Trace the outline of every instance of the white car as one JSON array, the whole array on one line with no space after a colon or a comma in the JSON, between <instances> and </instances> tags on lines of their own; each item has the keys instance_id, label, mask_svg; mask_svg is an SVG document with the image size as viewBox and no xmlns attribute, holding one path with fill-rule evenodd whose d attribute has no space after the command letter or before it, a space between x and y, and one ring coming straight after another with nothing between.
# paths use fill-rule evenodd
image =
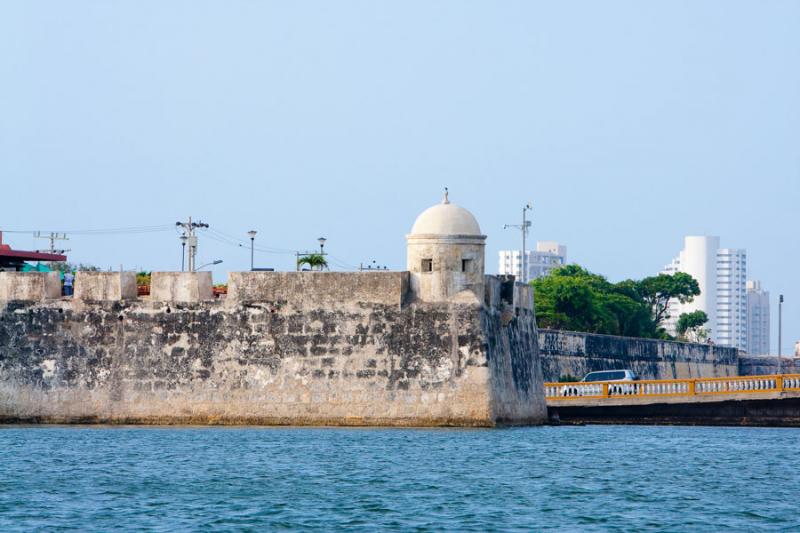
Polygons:
<instances>
[{"instance_id":1,"label":"white car","mask_svg":"<svg viewBox=\"0 0 800 533\"><path fill-rule=\"evenodd\" d=\"M574 383L563 387L560 392L561 396L574 396L578 397L589 396L594 397L603 394L604 389L611 396L636 394L638 390L637 384L632 383L638 380L636 374L630 370L612 370L608 371L597 371L588 373L579 383ZM611 382L606 389L599 384L602 382Z\"/></svg>"},{"instance_id":2,"label":"white car","mask_svg":"<svg viewBox=\"0 0 800 533\"><path fill-rule=\"evenodd\" d=\"M604 382L621 383L619 384L608 384L608 396L636 394L637 390L637 386L631 383L639 379L633 371L625 369L623 370L597 371L588 373L581 382L583 383L600 382Z\"/></svg>"},{"instance_id":3,"label":"white car","mask_svg":"<svg viewBox=\"0 0 800 533\"><path fill-rule=\"evenodd\" d=\"M588 373L580 382L623 382L636 381L639 379L633 371L625 369L624 370L597 371Z\"/></svg>"}]
</instances>

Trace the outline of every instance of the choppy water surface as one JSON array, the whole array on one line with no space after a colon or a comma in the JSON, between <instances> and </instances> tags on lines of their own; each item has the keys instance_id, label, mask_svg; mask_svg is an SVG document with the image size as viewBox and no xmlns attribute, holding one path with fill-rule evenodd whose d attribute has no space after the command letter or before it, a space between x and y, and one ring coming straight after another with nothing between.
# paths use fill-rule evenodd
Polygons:
<instances>
[{"instance_id":1,"label":"choppy water surface","mask_svg":"<svg viewBox=\"0 0 800 533\"><path fill-rule=\"evenodd\" d=\"M800 529L798 455L800 451L800 431L787 429L634 427L587 426L484 430L61 427L0 427L0 531L60 530L103 531L254 530L285 529L344 530L622 530L661 529L670 531Z\"/></svg>"}]
</instances>

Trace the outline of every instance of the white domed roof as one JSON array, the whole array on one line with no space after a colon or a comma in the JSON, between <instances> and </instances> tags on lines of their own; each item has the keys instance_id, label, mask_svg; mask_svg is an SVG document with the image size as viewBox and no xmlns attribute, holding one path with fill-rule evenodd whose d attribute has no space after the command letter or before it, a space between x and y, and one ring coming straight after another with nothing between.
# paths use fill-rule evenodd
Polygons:
<instances>
[{"instance_id":1,"label":"white domed roof","mask_svg":"<svg viewBox=\"0 0 800 533\"><path fill-rule=\"evenodd\" d=\"M446 192L442 203L429 208L418 216L411 230L411 235L468 235L481 236L481 231L477 221L469 210L450 203Z\"/></svg>"}]
</instances>

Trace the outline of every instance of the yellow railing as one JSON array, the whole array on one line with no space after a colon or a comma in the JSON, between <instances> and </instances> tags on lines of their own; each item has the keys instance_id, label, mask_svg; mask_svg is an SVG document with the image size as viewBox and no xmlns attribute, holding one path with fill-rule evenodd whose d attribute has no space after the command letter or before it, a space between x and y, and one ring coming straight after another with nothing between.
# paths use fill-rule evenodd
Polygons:
<instances>
[{"instance_id":1,"label":"yellow railing","mask_svg":"<svg viewBox=\"0 0 800 533\"><path fill-rule=\"evenodd\" d=\"M662 380L644 380L629 382L591 382L545 383L545 392L547 400L568 400L572 399L669 396L690 396L791 391L800 391L800 374L784 374L778 375Z\"/></svg>"}]
</instances>

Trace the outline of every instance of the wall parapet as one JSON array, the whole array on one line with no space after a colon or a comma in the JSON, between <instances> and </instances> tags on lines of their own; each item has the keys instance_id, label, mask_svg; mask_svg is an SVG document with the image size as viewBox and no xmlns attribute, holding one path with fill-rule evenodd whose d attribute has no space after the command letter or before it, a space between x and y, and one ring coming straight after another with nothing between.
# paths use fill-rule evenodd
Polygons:
<instances>
[{"instance_id":1,"label":"wall parapet","mask_svg":"<svg viewBox=\"0 0 800 533\"><path fill-rule=\"evenodd\" d=\"M516 281L514 275L486 275L484 285L485 289L484 302L486 306L497 308L501 307L505 304L514 308L519 308L534 311L534 296L533 289L530 285Z\"/></svg>"},{"instance_id":2,"label":"wall parapet","mask_svg":"<svg viewBox=\"0 0 800 533\"><path fill-rule=\"evenodd\" d=\"M229 272L226 304L233 305L260 302L290 302L299 307L336 306L349 303L363 303L401 306L408 291L408 272L386 271L382 272Z\"/></svg>"},{"instance_id":3,"label":"wall parapet","mask_svg":"<svg viewBox=\"0 0 800 533\"><path fill-rule=\"evenodd\" d=\"M212 277L211 272L153 272L151 278L151 285L150 294L152 300L157 301L183 303L199 302L213 299L212 286Z\"/></svg>"},{"instance_id":4,"label":"wall parapet","mask_svg":"<svg viewBox=\"0 0 800 533\"><path fill-rule=\"evenodd\" d=\"M39 302L51 299L58 299L61 295L61 281L59 272L0 272L0 301L28 301Z\"/></svg>"},{"instance_id":5,"label":"wall parapet","mask_svg":"<svg viewBox=\"0 0 800 533\"><path fill-rule=\"evenodd\" d=\"M75 276L74 299L88 301L115 301L133 299L137 299L136 273L130 272L102 272L78 271Z\"/></svg>"}]
</instances>

